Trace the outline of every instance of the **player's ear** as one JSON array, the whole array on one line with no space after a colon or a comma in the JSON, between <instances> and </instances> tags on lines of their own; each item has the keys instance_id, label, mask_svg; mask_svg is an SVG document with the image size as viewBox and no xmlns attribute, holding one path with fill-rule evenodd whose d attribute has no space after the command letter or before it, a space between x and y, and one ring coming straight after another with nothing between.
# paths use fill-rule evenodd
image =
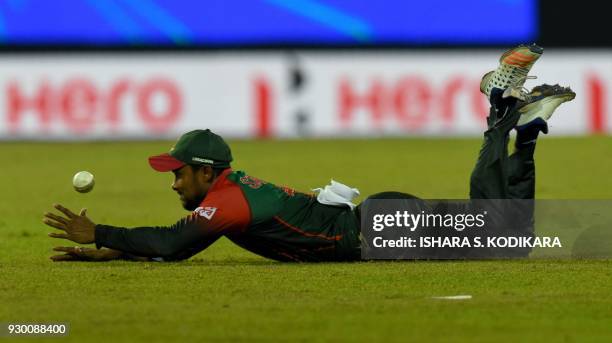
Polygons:
<instances>
[{"instance_id":1,"label":"player's ear","mask_svg":"<svg viewBox=\"0 0 612 343\"><path fill-rule=\"evenodd\" d=\"M214 178L214 172L212 166L206 165L205 165L201 167L198 172L200 177L202 178L202 181L207 182L211 182Z\"/></svg>"}]
</instances>

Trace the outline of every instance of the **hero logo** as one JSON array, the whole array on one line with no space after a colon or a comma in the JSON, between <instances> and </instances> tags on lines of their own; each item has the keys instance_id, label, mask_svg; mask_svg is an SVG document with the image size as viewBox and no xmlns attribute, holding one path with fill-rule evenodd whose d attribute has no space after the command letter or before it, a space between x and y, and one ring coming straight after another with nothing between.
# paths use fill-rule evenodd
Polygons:
<instances>
[{"instance_id":1,"label":"hero logo","mask_svg":"<svg viewBox=\"0 0 612 343\"><path fill-rule=\"evenodd\" d=\"M15 80L8 82L5 90L7 123L11 133L19 133L26 115L33 115L43 131L48 131L53 122L59 120L70 130L76 133L85 134L104 123L112 131L116 131L126 125L128 112L135 114L135 119L149 131L156 133L166 131L180 120L183 101L179 87L170 79L160 77L138 82L127 78L115 80L107 89L97 86L94 80L87 78L77 78L67 79L62 85L55 85L46 80L42 80L33 88Z\"/></svg>"},{"instance_id":2,"label":"hero logo","mask_svg":"<svg viewBox=\"0 0 612 343\"><path fill-rule=\"evenodd\" d=\"M360 119L365 119L366 125L375 132L390 123L404 130L418 132L439 123L442 131L452 133L460 123L460 111L469 112L468 122L476 133L486 126L486 118L488 114L488 104L486 98L479 90L480 79L461 74L450 74L442 84L436 85L424 75L405 75L393 80L382 77L359 78L340 75L336 77L331 89L335 94L331 104L313 105L309 106L321 108L327 113L335 113L335 129L342 131L355 127ZM608 87L604 79L594 73L584 73L584 86L585 112L589 133L605 133L608 126ZM255 134L259 137L273 136L278 121L275 117L275 104L283 100L274 91L273 83L263 77L256 77L253 82L255 104L254 108ZM327 105L334 108L322 108Z\"/></svg>"},{"instance_id":3,"label":"hero logo","mask_svg":"<svg viewBox=\"0 0 612 343\"><path fill-rule=\"evenodd\" d=\"M453 125L456 118L456 104L457 98L463 95L467 95L474 121L480 122L484 125L488 110L486 99L479 91L479 82L462 76L451 76L440 89L435 89L427 78L416 75L407 75L392 82L379 78L374 78L367 82L365 89L357 90L353 81L348 77L341 77L338 86L338 115L341 126L346 128L353 124L358 110L363 109L369 113L370 120L375 128L380 128L386 119L391 119L402 128L409 130L417 130L431 123L436 119L440 119L445 127L449 128Z\"/></svg>"},{"instance_id":4,"label":"hero logo","mask_svg":"<svg viewBox=\"0 0 612 343\"><path fill-rule=\"evenodd\" d=\"M392 80L381 77L375 77L359 82L345 75L338 75L333 88L335 95L333 106L328 112L336 113L337 129L344 130L355 125L359 115L365 115L370 128L379 129L389 121L407 131L413 130L417 131L437 121L441 122L444 129L452 129L457 120L459 108L457 104L459 100L466 100L471 112L472 120L482 127L486 126L486 118L488 114L488 107L486 99L479 91L480 79L473 79L463 75L451 75L440 88L435 87L427 77L418 75L408 75ZM271 83L263 77L254 78L255 113L256 133L259 137L272 136L274 119L274 94Z\"/></svg>"},{"instance_id":5,"label":"hero logo","mask_svg":"<svg viewBox=\"0 0 612 343\"><path fill-rule=\"evenodd\" d=\"M194 210L194 213L197 213L198 215L203 217L209 220L211 220L217 209L218 208L212 207L199 207Z\"/></svg>"}]
</instances>

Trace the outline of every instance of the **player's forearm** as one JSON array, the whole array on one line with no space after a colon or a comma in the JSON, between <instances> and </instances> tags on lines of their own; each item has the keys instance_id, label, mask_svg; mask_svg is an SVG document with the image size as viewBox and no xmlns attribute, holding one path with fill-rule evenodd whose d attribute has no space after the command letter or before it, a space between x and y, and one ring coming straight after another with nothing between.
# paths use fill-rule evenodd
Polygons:
<instances>
[{"instance_id":1,"label":"player's forearm","mask_svg":"<svg viewBox=\"0 0 612 343\"><path fill-rule=\"evenodd\" d=\"M102 246L121 251L127 254L135 256L154 257L160 257L169 256L175 254L179 247L169 229L145 227L130 229L105 225L96 225L95 237L97 248Z\"/></svg>"},{"instance_id":2,"label":"player's forearm","mask_svg":"<svg viewBox=\"0 0 612 343\"><path fill-rule=\"evenodd\" d=\"M171 227L140 227L131 229L104 225L96 225L95 232L95 240L97 247L105 247L118 250L131 255L150 258L156 258L160 257L166 260L177 260L186 258L201 250L210 244L213 240L206 244L208 240L202 234L198 227L194 224L184 220L179 222Z\"/></svg>"}]
</instances>

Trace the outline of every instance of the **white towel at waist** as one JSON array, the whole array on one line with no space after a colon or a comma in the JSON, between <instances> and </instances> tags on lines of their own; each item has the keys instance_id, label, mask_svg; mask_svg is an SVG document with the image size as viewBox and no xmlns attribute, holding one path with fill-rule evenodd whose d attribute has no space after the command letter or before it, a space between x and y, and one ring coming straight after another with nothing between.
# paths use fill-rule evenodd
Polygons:
<instances>
[{"instance_id":1,"label":"white towel at waist","mask_svg":"<svg viewBox=\"0 0 612 343\"><path fill-rule=\"evenodd\" d=\"M318 192L317 201L323 204L330 205L341 206L345 205L351 207L349 208L353 209L357 206L351 201L355 198L361 194L358 189L350 187L339 182L331 180L331 184L328 185L323 188L319 188L313 189L314 192Z\"/></svg>"}]
</instances>

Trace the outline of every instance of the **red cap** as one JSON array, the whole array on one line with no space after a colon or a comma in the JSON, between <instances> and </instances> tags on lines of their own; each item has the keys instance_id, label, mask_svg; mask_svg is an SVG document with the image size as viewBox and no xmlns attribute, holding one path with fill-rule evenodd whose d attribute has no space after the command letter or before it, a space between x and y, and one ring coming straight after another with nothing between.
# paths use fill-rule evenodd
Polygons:
<instances>
[{"instance_id":1,"label":"red cap","mask_svg":"<svg viewBox=\"0 0 612 343\"><path fill-rule=\"evenodd\" d=\"M152 168L157 171L162 172L166 172L175 170L180 168L186 165L185 163L173 157L167 153L163 154L149 157L149 163Z\"/></svg>"}]
</instances>

